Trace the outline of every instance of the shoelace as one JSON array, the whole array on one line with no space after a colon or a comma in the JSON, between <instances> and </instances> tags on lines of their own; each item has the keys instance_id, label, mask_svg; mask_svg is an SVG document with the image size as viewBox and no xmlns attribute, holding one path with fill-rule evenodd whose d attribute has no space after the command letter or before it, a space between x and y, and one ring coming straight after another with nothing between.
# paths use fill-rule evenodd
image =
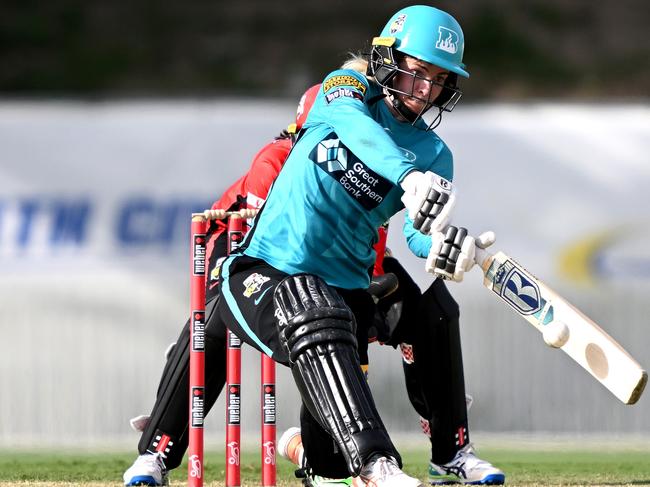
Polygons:
<instances>
[{"instance_id":1,"label":"shoelace","mask_svg":"<svg viewBox=\"0 0 650 487\"><path fill-rule=\"evenodd\" d=\"M151 454L141 455L136 461L141 464L152 465L160 466L162 472L166 471L166 467L163 458L162 454L159 452L155 452L157 453Z\"/></svg>"},{"instance_id":2,"label":"shoelace","mask_svg":"<svg viewBox=\"0 0 650 487\"><path fill-rule=\"evenodd\" d=\"M486 466L492 464L476 456L474 450L473 443L469 443L469 444L458 452L463 452L462 458L466 459L466 464L471 462L471 467L473 468ZM459 457L455 457L459 459Z\"/></svg>"},{"instance_id":3,"label":"shoelace","mask_svg":"<svg viewBox=\"0 0 650 487\"><path fill-rule=\"evenodd\" d=\"M369 478L375 477L377 474L381 479L385 479L387 476L400 474L402 473L398 466L394 462L389 459L385 457L381 457L374 462L370 471L371 477Z\"/></svg>"}]
</instances>

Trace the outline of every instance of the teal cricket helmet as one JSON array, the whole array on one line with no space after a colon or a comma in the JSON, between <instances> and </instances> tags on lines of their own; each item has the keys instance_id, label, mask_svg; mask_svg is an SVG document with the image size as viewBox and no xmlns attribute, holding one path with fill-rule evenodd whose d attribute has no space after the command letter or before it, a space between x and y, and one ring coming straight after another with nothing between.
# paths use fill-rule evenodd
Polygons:
<instances>
[{"instance_id":1,"label":"teal cricket helmet","mask_svg":"<svg viewBox=\"0 0 650 487\"><path fill-rule=\"evenodd\" d=\"M453 17L445 12L434 7L417 5L408 7L400 10L392 16L382 31L380 36L373 39L367 71L367 75L373 78L388 93L391 104L405 119L415 124L431 107L437 107L439 111L433 122L429 123L427 130L435 128L440 123L442 111L451 112L463 95L457 83L459 76L470 77L462 61L464 46L464 37L461 27ZM418 74L406 71L399 66L400 60L405 56L409 56L450 71L440 93L435 99L422 99L415 95L413 87L416 79L421 78ZM400 99L400 95L417 98L427 103L419 113L412 112ZM414 79L411 91L401 91L394 87L393 81L399 74ZM431 84L440 84L430 80Z\"/></svg>"},{"instance_id":2,"label":"teal cricket helmet","mask_svg":"<svg viewBox=\"0 0 650 487\"><path fill-rule=\"evenodd\" d=\"M402 9L393 15L384 28L376 41L390 42L390 38L395 38L391 47L402 53L448 70L468 79L470 74L465 70L465 66L462 61L464 49L464 35L461 27L454 17L443 11L429 6L417 5Z\"/></svg>"}]
</instances>

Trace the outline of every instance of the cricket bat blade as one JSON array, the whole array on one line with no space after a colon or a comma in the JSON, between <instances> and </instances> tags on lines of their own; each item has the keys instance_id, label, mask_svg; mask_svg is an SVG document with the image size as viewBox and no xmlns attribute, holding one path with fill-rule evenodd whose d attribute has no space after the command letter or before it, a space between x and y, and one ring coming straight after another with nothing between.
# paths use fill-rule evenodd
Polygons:
<instances>
[{"instance_id":1,"label":"cricket bat blade","mask_svg":"<svg viewBox=\"0 0 650 487\"><path fill-rule=\"evenodd\" d=\"M493 255L482 249L476 248L476 261L483 271L484 285L543 334L544 327L556 320L565 324L569 330L568 340L560 348L625 404L635 404L642 394L648 379L647 373L635 359L618 343L593 321L502 251Z\"/></svg>"}]
</instances>

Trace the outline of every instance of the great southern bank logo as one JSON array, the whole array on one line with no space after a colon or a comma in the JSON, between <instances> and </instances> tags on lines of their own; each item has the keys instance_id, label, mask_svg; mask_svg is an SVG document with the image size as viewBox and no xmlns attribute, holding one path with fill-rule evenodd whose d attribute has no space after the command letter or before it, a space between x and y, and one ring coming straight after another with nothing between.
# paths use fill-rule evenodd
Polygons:
<instances>
[{"instance_id":1,"label":"great southern bank logo","mask_svg":"<svg viewBox=\"0 0 650 487\"><path fill-rule=\"evenodd\" d=\"M456 54L458 50L458 46L460 39L459 34L453 30L439 25L438 32L439 30L439 37L436 43L435 47L451 54Z\"/></svg>"},{"instance_id":2,"label":"great southern bank logo","mask_svg":"<svg viewBox=\"0 0 650 487\"><path fill-rule=\"evenodd\" d=\"M348 166L347 157L347 150L345 147L341 147L339 139L327 139L319 142L317 149L316 162L320 164L326 163L327 167L327 171L331 173L332 172L342 170L346 170Z\"/></svg>"},{"instance_id":3,"label":"great southern bank logo","mask_svg":"<svg viewBox=\"0 0 650 487\"><path fill-rule=\"evenodd\" d=\"M393 187L392 183L374 171L363 162L338 139L333 131L329 136L317 144L308 157L314 162L330 177L334 179L344 190L366 210L372 210L380 204Z\"/></svg>"}]
</instances>

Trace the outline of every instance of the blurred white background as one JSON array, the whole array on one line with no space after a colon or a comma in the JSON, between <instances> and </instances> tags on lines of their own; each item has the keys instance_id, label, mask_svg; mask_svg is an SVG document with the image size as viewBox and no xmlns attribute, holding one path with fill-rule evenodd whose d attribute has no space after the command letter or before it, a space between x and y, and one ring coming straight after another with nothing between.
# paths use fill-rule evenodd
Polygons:
<instances>
[{"instance_id":1,"label":"blurred white background","mask_svg":"<svg viewBox=\"0 0 650 487\"><path fill-rule=\"evenodd\" d=\"M164 361L163 351L175 340L188 313L189 213L207 206L246 169L256 151L293 120L294 103L235 100L222 101L109 102L0 102L0 446L65 444L92 445L136 440L127 419L150 410ZM650 107L644 104L608 105L511 104L461 106L445 117L438 131L455 153L459 198L455 221L476 233L489 229L497 232L497 248L506 252L603 326L645 367L650 366L650 333L648 329L650 277L650 196ZM463 283L449 285L460 304L467 389L476 399L469 418L473 432L650 435L650 400L646 395L634 406L624 406L563 353L546 347L538 333L482 287L479 270L473 270ZM398 351L372 345L370 381L381 411L391 432L418 432L419 422L407 400ZM281 370L278 391L279 429L296 423L299 400L287 371ZM423 288L430 282L421 261L411 256L401 237L400 214L392 222L389 245ZM259 430L257 377L244 384L243 428L252 434ZM223 428L223 397L207 422L215 437ZM250 351L243 358L257 370L258 357Z\"/></svg>"}]
</instances>

